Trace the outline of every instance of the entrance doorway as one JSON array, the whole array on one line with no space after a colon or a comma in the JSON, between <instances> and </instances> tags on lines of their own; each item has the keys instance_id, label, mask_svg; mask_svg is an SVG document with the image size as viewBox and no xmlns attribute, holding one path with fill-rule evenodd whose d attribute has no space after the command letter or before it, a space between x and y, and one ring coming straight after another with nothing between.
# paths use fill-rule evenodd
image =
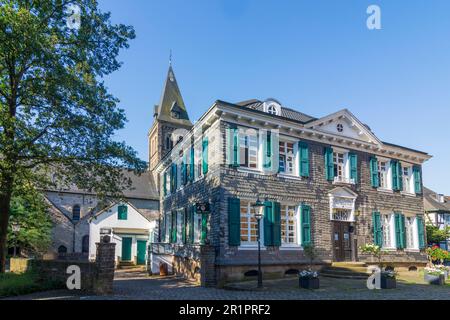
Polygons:
<instances>
[{"instance_id":1,"label":"entrance doorway","mask_svg":"<svg viewBox=\"0 0 450 320\"><path fill-rule=\"evenodd\" d=\"M121 261L131 261L132 245L132 238L128 237L123 237L122 240L122 252Z\"/></svg>"},{"instance_id":2,"label":"entrance doorway","mask_svg":"<svg viewBox=\"0 0 450 320\"><path fill-rule=\"evenodd\" d=\"M333 224L333 237L334 259L337 263L338 262L352 261L352 253L351 240L350 223L346 222L334 221Z\"/></svg>"},{"instance_id":3,"label":"entrance doorway","mask_svg":"<svg viewBox=\"0 0 450 320\"><path fill-rule=\"evenodd\" d=\"M146 263L146 259L147 243L146 241L138 240L137 243L137 264L140 265L145 265Z\"/></svg>"}]
</instances>

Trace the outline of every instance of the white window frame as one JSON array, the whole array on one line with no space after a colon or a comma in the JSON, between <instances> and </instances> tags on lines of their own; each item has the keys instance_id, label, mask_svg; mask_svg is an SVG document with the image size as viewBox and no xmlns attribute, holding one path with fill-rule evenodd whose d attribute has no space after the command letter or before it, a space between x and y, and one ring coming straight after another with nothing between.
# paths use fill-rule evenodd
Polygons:
<instances>
[{"instance_id":1,"label":"white window frame","mask_svg":"<svg viewBox=\"0 0 450 320\"><path fill-rule=\"evenodd\" d=\"M283 172L279 171L281 175L296 176L298 175L298 160L297 162L298 156L298 143L292 140L280 138L278 149L280 149L280 144L284 144L284 148L285 152L284 151L285 161L285 171ZM288 155L292 156L292 172L288 172L286 171L287 165L287 160ZM291 155L287 153L287 143L291 143L293 146ZM279 151L278 153L279 157L278 162L279 160L279 168L281 168L280 163L281 163L280 159L282 155L283 154Z\"/></svg>"},{"instance_id":2,"label":"white window frame","mask_svg":"<svg viewBox=\"0 0 450 320\"><path fill-rule=\"evenodd\" d=\"M405 225L406 245L406 249L409 250L419 250L418 228L417 221L417 217L415 216L405 216ZM412 222L410 223L409 219L412 219Z\"/></svg>"},{"instance_id":3,"label":"white window frame","mask_svg":"<svg viewBox=\"0 0 450 320\"><path fill-rule=\"evenodd\" d=\"M194 181L202 180L203 176L203 144L202 139L199 139L195 141L194 146Z\"/></svg>"},{"instance_id":4,"label":"white window frame","mask_svg":"<svg viewBox=\"0 0 450 320\"><path fill-rule=\"evenodd\" d=\"M183 244L182 234L184 219L184 209L180 209L176 211L177 213L177 223L176 227L177 237L177 244Z\"/></svg>"},{"instance_id":5,"label":"white window frame","mask_svg":"<svg viewBox=\"0 0 450 320\"><path fill-rule=\"evenodd\" d=\"M252 204L255 201L249 200L241 199L240 212L240 235L241 243L239 249L240 250L252 249L251 250L257 249L258 245L257 240L253 241L242 241L242 223L241 221L242 217L242 211L243 203L246 203L247 211L246 218L247 216L247 237L251 237L250 233L251 229L249 228L250 224L250 220L252 215L254 216ZM260 224L260 232L261 246L261 250L265 250L264 241L264 219L261 219ZM255 227L257 230L257 221L255 217L256 224L255 222Z\"/></svg>"},{"instance_id":6,"label":"white window frame","mask_svg":"<svg viewBox=\"0 0 450 320\"><path fill-rule=\"evenodd\" d=\"M261 170L262 166L262 161L259 159L263 159L261 153L263 149L262 147L262 136L258 130L253 128L249 128L239 127L239 141L238 148L240 164L240 168L242 168L245 170ZM245 158L242 157L241 148L244 148L244 152L248 152L248 166L244 165ZM250 157L251 152L255 153L254 157L256 157L256 163L250 161ZM247 145L242 146L242 141L247 139ZM254 145L251 145L251 141L249 137L253 138ZM251 165L252 164L255 166L251 167Z\"/></svg>"},{"instance_id":7,"label":"white window frame","mask_svg":"<svg viewBox=\"0 0 450 320\"><path fill-rule=\"evenodd\" d=\"M300 214L300 206L296 205L288 204L281 204L281 223L282 231L281 229L282 238L282 242L281 248L301 248L301 237ZM283 237L283 220L284 222L284 226L287 227L290 219L288 215L288 211L290 208L294 208L294 216L292 219L294 222L294 228L295 226L294 234L295 242L293 243L286 242L286 237ZM288 230L286 227L285 234L287 235Z\"/></svg>"},{"instance_id":8,"label":"white window frame","mask_svg":"<svg viewBox=\"0 0 450 320\"><path fill-rule=\"evenodd\" d=\"M396 248L396 242L395 225L395 221L394 214L390 213L382 213L381 215L382 235L382 248L385 249L391 249L395 250ZM389 227L389 233L390 243L388 244L385 243L385 226L388 225ZM388 218L388 223L385 223L385 219L386 215Z\"/></svg>"},{"instance_id":9,"label":"white window frame","mask_svg":"<svg viewBox=\"0 0 450 320\"><path fill-rule=\"evenodd\" d=\"M415 195L415 190L414 183L415 183L414 179L413 168L411 164L401 163L402 167L403 190L403 193L406 194L411 195ZM408 171L408 175L406 177L405 173L405 169L409 170Z\"/></svg>"},{"instance_id":10,"label":"white window frame","mask_svg":"<svg viewBox=\"0 0 450 320\"><path fill-rule=\"evenodd\" d=\"M338 154L342 154L343 156L342 172L342 176L339 176L337 170L333 170L335 171L334 184L338 183L355 184L355 181L352 179L350 179L350 167L349 154L349 150L333 147L333 166L335 166L335 155Z\"/></svg>"},{"instance_id":11,"label":"white window frame","mask_svg":"<svg viewBox=\"0 0 450 320\"><path fill-rule=\"evenodd\" d=\"M201 242L202 216L201 214L194 213L194 244L198 244Z\"/></svg>"},{"instance_id":12,"label":"white window frame","mask_svg":"<svg viewBox=\"0 0 450 320\"><path fill-rule=\"evenodd\" d=\"M169 243L170 241L170 235L172 219L172 214L170 211L165 213L165 239L163 239L165 243Z\"/></svg>"}]
</instances>

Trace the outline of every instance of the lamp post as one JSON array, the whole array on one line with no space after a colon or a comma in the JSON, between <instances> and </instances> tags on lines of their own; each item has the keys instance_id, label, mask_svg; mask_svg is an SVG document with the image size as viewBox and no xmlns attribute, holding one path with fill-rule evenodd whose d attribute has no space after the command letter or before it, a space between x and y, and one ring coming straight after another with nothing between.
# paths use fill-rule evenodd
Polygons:
<instances>
[{"instance_id":1,"label":"lamp post","mask_svg":"<svg viewBox=\"0 0 450 320\"><path fill-rule=\"evenodd\" d=\"M259 196L256 202L256 203L252 204L253 209L254 207L255 213L255 217L257 220L257 229L258 251L258 281L257 288L262 288L263 286L262 280L261 261L261 245L260 228L260 224L261 220L264 216L264 211L265 207L264 203L260 201Z\"/></svg>"}]
</instances>

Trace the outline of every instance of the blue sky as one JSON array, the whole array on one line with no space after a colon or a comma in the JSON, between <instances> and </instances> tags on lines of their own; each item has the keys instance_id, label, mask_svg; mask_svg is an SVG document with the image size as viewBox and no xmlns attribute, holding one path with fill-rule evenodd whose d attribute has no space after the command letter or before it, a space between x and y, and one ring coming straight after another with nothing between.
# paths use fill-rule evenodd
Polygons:
<instances>
[{"instance_id":1,"label":"blue sky","mask_svg":"<svg viewBox=\"0 0 450 320\"><path fill-rule=\"evenodd\" d=\"M125 140L138 151L141 159L147 159L148 152L147 133L152 123L152 107L159 102L163 84L167 72L170 48L173 52L173 67L192 121L197 120L216 99L234 102L255 98L262 99L274 97L285 105L318 117L346 108L353 112L360 120L368 124L379 138L385 141L425 151L434 156L424 167L424 184L436 191L450 195L450 21L450 1L443 0L423 1L336 0L294 1L238 0L128 0L100 0L102 10L111 11L113 21L133 25L138 36L122 54L123 68L105 79L111 92L120 99L129 121L125 129L117 133L117 139ZM382 30L368 30L366 26L366 8L372 4L380 5L382 15Z\"/></svg>"}]
</instances>

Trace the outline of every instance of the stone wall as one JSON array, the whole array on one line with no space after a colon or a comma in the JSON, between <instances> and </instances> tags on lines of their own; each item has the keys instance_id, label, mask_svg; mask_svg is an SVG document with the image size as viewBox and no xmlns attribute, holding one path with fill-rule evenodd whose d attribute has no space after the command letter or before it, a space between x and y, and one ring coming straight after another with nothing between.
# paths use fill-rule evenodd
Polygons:
<instances>
[{"instance_id":1,"label":"stone wall","mask_svg":"<svg viewBox=\"0 0 450 320\"><path fill-rule=\"evenodd\" d=\"M97 257L96 262L59 260L29 260L29 269L38 274L41 281L48 282L54 282L62 288L65 288L67 280L70 275L66 273L68 267L74 265L79 267L81 272L81 291L91 294L104 295L113 293L114 265L115 247L115 243L102 243L97 245Z\"/></svg>"}]
</instances>

